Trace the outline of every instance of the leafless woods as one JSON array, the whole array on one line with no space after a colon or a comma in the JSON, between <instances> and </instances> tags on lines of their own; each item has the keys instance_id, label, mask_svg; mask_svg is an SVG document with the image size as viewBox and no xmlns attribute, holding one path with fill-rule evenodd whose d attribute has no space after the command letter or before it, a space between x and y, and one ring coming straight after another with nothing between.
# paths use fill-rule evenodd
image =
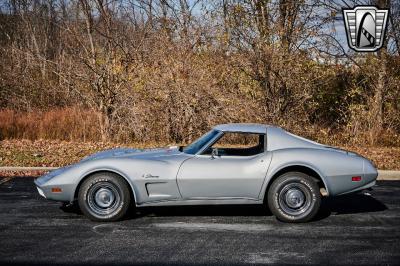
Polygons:
<instances>
[{"instance_id":1,"label":"leafless woods","mask_svg":"<svg viewBox=\"0 0 400 266\"><path fill-rule=\"evenodd\" d=\"M272 123L315 138L338 138L342 141L361 141L373 144L384 141L400 146L400 66L399 53L400 5L398 1L382 0L364 2L390 8L390 17L385 47L376 53L355 53L348 50L342 26L341 9L344 5L354 6L356 1L232 0L30 0L6 0L0 2L0 139L13 137L109 140L125 142L138 141L188 142L215 124L229 122L253 122ZM390 136L382 141L383 135Z\"/></svg>"}]
</instances>

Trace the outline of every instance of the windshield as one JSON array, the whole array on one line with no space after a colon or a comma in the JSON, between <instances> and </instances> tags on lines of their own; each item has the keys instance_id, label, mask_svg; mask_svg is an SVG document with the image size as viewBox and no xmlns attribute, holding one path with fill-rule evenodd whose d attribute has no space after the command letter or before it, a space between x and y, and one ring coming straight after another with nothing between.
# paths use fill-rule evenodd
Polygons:
<instances>
[{"instance_id":1,"label":"windshield","mask_svg":"<svg viewBox=\"0 0 400 266\"><path fill-rule=\"evenodd\" d=\"M196 154L200 149L217 135L219 134L219 131L215 130L211 130L189 145L187 147L183 148L183 152L187 153L188 154Z\"/></svg>"}]
</instances>

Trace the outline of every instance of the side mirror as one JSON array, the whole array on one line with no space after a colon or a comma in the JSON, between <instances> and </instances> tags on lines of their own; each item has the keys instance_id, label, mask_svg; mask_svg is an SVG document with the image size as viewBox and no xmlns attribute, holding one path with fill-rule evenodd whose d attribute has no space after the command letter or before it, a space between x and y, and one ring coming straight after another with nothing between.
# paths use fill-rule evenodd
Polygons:
<instances>
[{"instance_id":1,"label":"side mirror","mask_svg":"<svg viewBox=\"0 0 400 266\"><path fill-rule=\"evenodd\" d=\"M218 155L218 148L212 148L211 157L213 159L215 159Z\"/></svg>"}]
</instances>

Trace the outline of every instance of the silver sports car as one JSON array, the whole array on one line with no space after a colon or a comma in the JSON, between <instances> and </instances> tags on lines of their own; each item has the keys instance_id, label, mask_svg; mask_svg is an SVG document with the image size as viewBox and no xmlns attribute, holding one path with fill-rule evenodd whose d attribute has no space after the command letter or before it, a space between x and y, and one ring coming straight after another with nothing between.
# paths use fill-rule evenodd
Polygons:
<instances>
[{"instance_id":1,"label":"silver sports car","mask_svg":"<svg viewBox=\"0 0 400 266\"><path fill-rule=\"evenodd\" d=\"M39 194L48 199L72 203L77 201L82 212L91 219L97 221L115 221L121 219L131 207L179 205L248 204L266 204L279 220L289 222L305 222L313 218L319 210L322 195L331 196L339 195L372 187L376 183L377 171L369 160L357 154L320 144L292 134L278 127L258 124L224 124L215 127L188 146L145 150L131 149L113 149L90 155L79 162L53 171L35 180Z\"/></svg>"}]
</instances>

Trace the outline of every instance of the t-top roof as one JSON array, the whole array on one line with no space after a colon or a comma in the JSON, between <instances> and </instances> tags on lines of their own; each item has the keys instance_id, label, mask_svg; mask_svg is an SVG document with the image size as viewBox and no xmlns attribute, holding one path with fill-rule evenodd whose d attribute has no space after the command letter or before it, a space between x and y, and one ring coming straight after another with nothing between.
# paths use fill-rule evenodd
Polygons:
<instances>
[{"instance_id":1,"label":"t-top roof","mask_svg":"<svg viewBox=\"0 0 400 266\"><path fill-rule=\"evenodd\" d=\"M225 132L241 132L254 133L265 134L267 130L268 127L272 127L269 125L260 124L248 123L233 123L229 124L223 124L215 126L214 129Z\"/></svg>"}]
</instances>

